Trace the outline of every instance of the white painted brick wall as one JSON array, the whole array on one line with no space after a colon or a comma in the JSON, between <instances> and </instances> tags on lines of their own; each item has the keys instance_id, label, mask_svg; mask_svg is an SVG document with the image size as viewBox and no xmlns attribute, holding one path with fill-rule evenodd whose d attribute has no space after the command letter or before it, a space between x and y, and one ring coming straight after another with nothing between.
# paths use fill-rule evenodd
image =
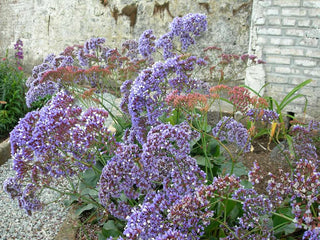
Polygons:
<instances>
[{"instance_id":1,"label":"white painted brick wall","mask_svg":"<svg viewBox=\"0 0 320 240\"><path fill-rule=\"evenodd\" d=\"M249 50L266 60L266 64L264 67L265 82L269 83L265 91L265 95L270 95L280 101L292 89L297 85L310 78L314 81L299 92L308 95L310 112L307 113L308 117L320 119L320 52L320 0L272 0L268 5L259 0L254 0L252 17L253 16L251 31L251 41L254 45L249 46ZM302 116L302 112L304 101L298 100L285 110L296 112L297 116ZM255 25L255 19L259 17L265 20L258 25ZM256 37L260 41L253 41ZM250 86L254 88L252 81Z\"/></svg>"}]
</instances>

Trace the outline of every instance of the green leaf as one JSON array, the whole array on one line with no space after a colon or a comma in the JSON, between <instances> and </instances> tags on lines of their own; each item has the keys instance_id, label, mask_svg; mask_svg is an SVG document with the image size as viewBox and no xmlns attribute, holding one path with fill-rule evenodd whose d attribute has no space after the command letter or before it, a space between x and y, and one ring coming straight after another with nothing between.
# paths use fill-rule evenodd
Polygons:
<instances>
[{"instance_id":1,"label":"green leaf","mask_svg":"<svg viewBox=\"0 0 320 240\"><path fill-rule=\"evenodd\" d=\"M246 180L241 180L240 184L246 189L251 189L253 185L252 184L252 183Z\"/></svg>"},{"instance_id":2,"label":"green leaf","mask_svg":"<svg viewBox=\"0 0 320 240\"><path fill-rule=\"evenodd\" d=\"M90 203L91 204L83 205L76 210L75 213L78 217L79 216L85 211L91 210L96 208L96 206Z\"/></svg>"},{"instance_id":3,"label":"green leaf","mask_svg":"<svg viewBox=\"0 0 320 240\"><path fill-rule=\"evenodd\" d=\"M218 141L214 139L210 139L212 140L208 143L208 152L211 156L216 157L218 157L220 154L220 145Z\"/></svg>"},{"instance_id":4,"label":"green leaf","mask_svg":"<svg viewBox=\"0 0 320 240\"><path fill-rule=\"evenodd\" d=\"M274 215L272 216L273 226L275 230L275 234L280 234L284 232L285 234L289 234L295 231L296 229L295 224L293 223L289 220L285 218L278 215ZM294 219L294 215L292 213L292 209L288 207L284 207L286 208L281 208L276 212L290 218L293 220Z\"/></svg>"},{"instance_id":5,"label":"green leaf","mask_svg":"<svg viewBox=\"0 0 320 240\"><path fill-rule=\"evenodd\" d=\"M121 235L121 232L116 225L115 221L114 220L110 220L108 221L103 225L102 232L103 236L108 237L117 237Z\"/></svg>"},{"instance_id":6,"label":"green leaf","mask_svg":"<svg viewBox=\"0 0 320 240\"><path fill-rule=\"evenodd\" d=\"M244 166L242 162L237 162L234 164L233 173L234 175L238 177L240 177L244 175L247 175L247 171L245 166ZM221 168L222 172L229 173L231 172L232 168L232 161L228 161L221 165Z\"/></svg>"},{"instance_id":7,"label":"green leaf","mask_svg":"<svg viewBox=\"0 0 320 240\"><path fill-rule=\"evenodd\" d=\"M281 110L288 104L294 100L295 98L296 100L295 96L293 99L292 97L296 92L308 84L312 82L312 79L309 79L303 82L298 85L288 93L282 101L279 106Z\"/></svg>"},{"instance_id":8,"label":"green leaf","mask_svg":"<svg viewBox=\"0 0 320 240\"><path fill-rule=\"evenodd\" d=\"M221 165L225 162L226 158L225 156L221 155L217 157L214 157L214 163L218 165Z\"/></svg>"},{"instance_id":9,"label":"green leaf","mask_svg":"<svg viewBox=\"0 0 320 240\"><path fill-rule=\"evenodd\" d=\"M82 181L80 185L80 190L84 188L91 187L96 187L98 180L99 182L100 175L95 172L92 168L88 168L82 175Z\"/></svg>"},{"instance_id":10,"label":"green leaf","mask_svg":"<svg viewBox=\"0 0 320 240\"><path fill-rule=\"evenodd\" d=\"M198 155L193 157L197 160L197 164L201 166L205 166L211 168L213 168L214 167L212 163L208 162L209 161L209 158L207 162L206 158L204 156L200 156Z\"/></svg>"}]
</instances>

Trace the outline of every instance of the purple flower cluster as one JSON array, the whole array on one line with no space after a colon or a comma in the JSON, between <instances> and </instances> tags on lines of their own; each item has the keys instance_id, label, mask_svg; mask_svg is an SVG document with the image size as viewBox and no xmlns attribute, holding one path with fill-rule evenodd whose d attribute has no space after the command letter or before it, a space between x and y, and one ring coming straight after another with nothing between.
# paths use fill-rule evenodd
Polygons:
<instances>
[{"instance_id":1,"label":"purple flower cluster","mask_svg":"<svg viewBox=\"0 0 320 240\"><path fill-rule=\"evenodd\" d=\"M59 69L78 65L79 69L83 69L91 67L92 61L99 62L99 64L105 67L108 60L106 56L100 56L99 54L103 55L105 53L110 49L102 45L106 42L104 38L91 38L85 42L84 46L74 46L66 48L65 51L58 55L50 54L44 59L43 63L39 65L34 67L32 71L31 77L29 77L26 83L28 90L26 97L27 106L30 107L33 102L48 95L52 95L57 92L61 90L62 86L60 78L53 75L47 78L49 72L53 72ZM86 81L90 84L90 79L83 74L78 74L73 81L76 83L82 81Z\"/></svg>"},{"instance_id":2,"label":"purple flower cluster","mask_svg":"<svg viewBox=\"0 0 320 240\"><path fill-rule=\"evenodd\" d=\"M15 55L16 63L18 67L21 67L22 63L21 61L22 61L24 57L23 54L23 44L22 40L18 39L14 45L14 49L16 50Z\"/></svg>"},{"instance_id":3,"label":"purple flower cluster","mask_svg":"<svg viewBox=\"0 0 320 240\"><path fill-rule=\"evenodd\" d=\"M232 198L238 200L242 201L242 208L243 212L242 216L238 220L238 225L230 228L233 232L229 232L227 237L225 239L231 240L236 239L246 239L244 238L253 239L275 239L274 234L272 227L269 222L269 218L271 217L274 206L272 202L266 196L262 195L258 195L256 191L252 189L246 189L240 188L234 192Z\"/></svg>"},{"instance_id":4,"label":"purple flower cluster","mask_svg":"<svg viewBox=\"0 0 320 240\"><path fill-rule=\"evenodd\" d=\"M198 137L198 133L192 131L187 123L185 122L179 125L173 126L169 124L161 124L152 128L149 132L145 143L140 147L136 144L132 143L120 144L114 157L107 164L104 168L101 174L99 196L101 203L106 206L109 212L120 219L127 220L127 224L124 233L127 239L148 239L162 237L165 232L179 236L185 236L191 227L191 223L183 228L179 227L178 221L168 220L166 212L169 212L171 206L182 197L188 194L192 194L198 186L202 186L205 182L205 173L198 166L195 159L189 156L190 150L190 141ZM140 201L143 200L142 204L135 207L130 207L129 203L132 201ZM201 232L197 231L192 234L197 237Z\"/></svg>"},{"instance_id":5,"label":"purple flower cluster","mask_svg":"<svg viewBox=\"0 0 320 240\"><path fill-rule=\"evenodd\" d=\"M59 81L54 81L48 80L45 82L42 81L44 76L47 72L61 67L72 66L74 59L70 56L62 56L64 55L55 56L54 54L50 54L44 59L43 63L33 68L31 76L27 79L26 86L28 87L28 91L26 94L26 102L28 107L31 107L32 103L48 95L52 95L57 92L61 89L61 84L60 86Z\"/></svg>"},{"instance_id":6,"label":"purple flower cluster","mask_svg":"<svg viewBox=\"0 0 320 240\"><path fill-rule=\"evenodd\" d=\"M9 195L12 200L17 199L20 208L25 209L26 213L31 216L32 211L42 210L43 206L43 205L40 201L37 195L39 194L39 188L33 184L30 183L26 185L25 189L23 190L21 185L16 178L11 177L11 178L6 179L3 184L3 188L5 192Z\"/></svg>"},{"instance_id":7,"label":"purple flower cluster","mask_svg":"<svg viewBox=\"0 0 320 240\"><path fill-rule=\"evenodd\" d=\"M49 186L53 181L53 179L66 176L71 176L90 167L95 164L97 152L114 152L114 140L113 136L104 125L108 115L107 111L91 108L83 113L82 109L74 104L74 98L69 95L64 91L60 91L46 106L37 111L29 112L18 124L10 134L11 149L13 160L13 168L16 172L15 178L7 180L4 187L13 199L16 195L21 195L25 200L19 205L28 211L40 209L37 201L30 205L24 202L32 202L30 193L24 195L22 191L22 182L29 182L33 183L27 188L40 189L45 186Z\"/></svg>"},{"instance_id":8,"label":"purple flower cluster","mask_svg":"<svg viewBox=\"0 0 320 240\"><path fill-rule=\"evenodd\" d=\"M126 51L126 55L125 56L134 61L137 60L138 60L139 48L139 43L137 41L133 40L126 40L122 45L123 52L124 51Z\"/></svg>"},{"instance_id":9,"label":"purple flower cluster","mask_svg":"<svg viewBox=\"0 0 320 240\"><path fill-rule=\"evenodd\" d=\"M230 117L223 117L212 130L213 136L217 137L221 141L227 140L226 141L237 143L236 144L245 152L249 152L251 147L250 136L247 130L243 125L232 118Z\"/></svg>"},{"instance_id":10,"label":"purple flower cluster","mask_svg":"<svg viewBox=\"0 0 320 240\"><path fill-rule=\"evenodd\" d=\"M292 158L294 167L293 172L286 172L280 169L278 175L270 174L270 179L268 182L267 190L271 200L275 206L281 205L285 199L289 199L293 214L295 216L294 221L299 228L304 228L308 230L305 234L304 239L307 239L306 236L314 237L314 233L318 232L318 228L316 227L319 221L318 217L320 213L320 210L317 206L320 199L320 183L319 160L312 140L313 138L314 130L318 131L319 124L312 122L307 128L300 125L295 125L291 130L293 134L292 142L294 155L288 153L288 156Z\"/></svg>"},{"instance_id":11,"label":"purple flower cluster","mask_svg":"<svg viewBox=\"0 0 320 240\"><path fill-rule=\"evenodd\" d=\"M144 130L149 126L153 126L159 122L159 117L167 111L164 100L169 89L177 90L180 92L184 91L189 92L193 89L198 89L197 81L190 76L190 72L194 70L197 63L197 58L193 56L188 57L180 56L169 59L163 63L159 62L155 63L151 68L144 69L134 81L130 90L130 93L126 99L128 103L128 109L132 119L132 123L138 139L142 144L145 139L145 134Z\"/></svg>"},{"instance_id":12,"label":"purple flower cluster","mask_svg":"<svg viewBox=\"0 0 320 240\"><path fill-rule=\"evenodd\" d=\"M145 58L146 58L150 57L153 52L155 52L156 48L155 47L155 42L156 38L152 30L145 30L141 35L139 41L139 46L138 48L141 55Z\"/></svg>"},{"instance_id":13,"label":"purple flower cluster","mask_svg":"<svg viewBox=\"0 0 320 240\"><path fill-rule=\"evenodd\" d=\"M183 51L186 51L190 45L195 44L194 36L199 36L203 32L207 30L207 25L206 16L202 14L188 14L183 17L176 17L173 21L170 26L170 31L159 38L156 42L156 47L163 49L163 54L164 60L175 56L176 55L172 52L173 48L173 43L174 37L179 37Z\"/></svg>"},{"instance_id":14,"label":"purple flower cluster","mask_svg":"<svg viewBox=\"0 0 320 240\"><path fill-rule=\"evenodd\" d=\"M83 50L86 54L90 54L94 55L97 53L94 51L99 50L99 48L104 48L103 45L105 42L106 41L105 38L92 38L88 40L87 40L84 45Z\"/></svg>"},{"instance_id":15,"label":"purple flower cluster","mask_svg":"<svg viewBox=\"0 0 320 240\"><path fill-rule=\"evenodd\" d=\"M315 164L316 163L318 169L320 163L318 159L318 157L315 146L314 145L314 138L316 134L318 134L320 122L310 121L309 125L310 126L306 127L299 125L294 125L291 130L291 134L293 135L293 140L294 158L297 159L304 159L313 160Z\"/></svg>"},{"instance_id":16,"label":"purple flower cluster","mask_svg":"<svg viewBox=\"0 0 320 240\"><path fill-rule=\"evenodd\" d=\"M273 111L274 110L262 109L251 109L247 111L246 115L249 117L250 121L261 121L267 123L271 123L279 118L279 114Z\"/></svg>"},{"instance_id":17,"label":"purple flower cluster","mask_svg":"<svg viewBox=\"0 0 320 240\"><path fill-rule=\"evenodd\" d=\"M171 24L170 27L172 34L179 37L182 45L182 50L186 51L190 45L195 43L195 39L191 35L198 36L203 32L207 30L207 25L206 16L202 14L192 14L190 13L183 17L176 17Z\"/></svg>"}]
</instances>

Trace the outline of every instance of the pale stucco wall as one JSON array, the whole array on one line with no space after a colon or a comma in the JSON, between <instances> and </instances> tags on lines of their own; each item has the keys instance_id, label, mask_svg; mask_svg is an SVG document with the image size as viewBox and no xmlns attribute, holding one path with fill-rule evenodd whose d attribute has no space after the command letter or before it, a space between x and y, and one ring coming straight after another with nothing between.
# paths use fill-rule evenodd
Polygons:
<instances>
[{"instance_id":1,"label":"pale stucco wall","mask_svg":"<svg viewBox=\"0 0 320 240\"><path fill-rule=\"evenodd\" d=\"M251 0L226 0L222 1L210 0L175 0L169 1L153 0L69 0L0 0L0 15L3 16L0 21L0 49L2 53L7 47L11 48L19 37L24 41L25 59L24 63L29 70L35 65L40 63L48 53L60 53L67 45L82 44L90 37L105 37L110 47L116 47L126 39L138 39L141 33L147 29L153 29L158 36L168 31L168 26L174 17L184 15L188 13L203 13L207 15L209 24L209 30L204 39L201 39L200 44L205 45L210 44L219 46L228 51L231 50L237 53L243 53L247 51L251 10Z\"/></svg>"}]
</instances>

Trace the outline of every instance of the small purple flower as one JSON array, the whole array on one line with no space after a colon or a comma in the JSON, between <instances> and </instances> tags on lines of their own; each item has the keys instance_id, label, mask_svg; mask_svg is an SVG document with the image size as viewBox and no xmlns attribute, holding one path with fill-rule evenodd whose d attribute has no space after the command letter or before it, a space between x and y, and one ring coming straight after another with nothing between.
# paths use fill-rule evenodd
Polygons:
<instances>
[{"instance_id":1,"label":"small purple flower","mask_svg":"<svg viewBox=\"0 0 320 240\"><path fill-rule=\"evenodd\" d=\"M22 40L18 39L14 45L14 49L16 50L15 55L16 62L18 67L22 65L21 60L23 60L24 56L23 55L23 44Z\"/></svg>"},{"instance_id":2,"label":"small purple flower","mask_svg":"<svg viewBox=\"0 0 320 240\"><path fill-rule=\"evenodd\" d=\"M92 38L88 40L87 40L84 45L84 47L83 49L86 54L95 54L95 50L99 49L105 42L106 41L105 38Z\"/></svg>"},{"instance_id":3,"label":"small purple flower","mask_svg":"<svg viewBox=\"0 0 320 240\"><path fill-rule=\"evenodd\" d=\"M163 57L166 61L166 59L174 57L176 55L172 52L173 50L173 41L174 35L170 32L169 32L160 37L156 42L156 47L158 48L162 48L163 50Z\"/></svg>"},{"instance_id":4,"label":"small purple flower","mask_svg":"<svg viewBox=\"0 0 320 240\"><path fill-rule=\"evenodd\" d=\"M146 58L150 57L153 52L155 52L155 40L156 38L152 30L145 30L140 37L139 42L139 46L138 48L141 55Z\"/></svg>"},{"instance_id":5,"label":"small purple flower","mask_svg":"<svg viewBox=\"0 0 320 240\"><path fill-rule=\"evenodd\" d=\"M182 48L185 52L187 50L189 46L195 43L195 41L192 35L197 36L198 36L203 32L207 30L207 25L206 16L202 14L192 14L190 13L183 17L176 17L173 21L170 26L171 31L175 36L179 36L182 44Z\"/></svg>"},{"instance_id":6,"label":"small purple flower","mask_svg":"<svg viewBox=\"0 0 320 240\"><path fill-rule=\"evenodd\" d=\"M313 228L315 229L305 231L303 235L302 240L319 240L320 238L319 239L320 233L320 228L318 227Z\"/></svg>"},{"instance_id":7,"label":"small purple flower","mask_svg":"<svg viewBox=\"0 0 320 240\"><path fill-rule=\"evenodd\" d=\"M250 121L262 121L267 123L271 123L279 118L279 114L273 111L274 110L262 109L250 109L247 113L246 115L249 117Z\"/></svg>"},{"instance_id":8,"label":"small purple flower","mask_svg":"<svg viewBox=\"0 0 320 240\"><path fill-rule=\"evenodd\" d=\"M169 229L169 230L161 234L156 237L156 240L168 240L172 239L177 240L183 240L187 239L187 235L180 232L181 231L175 230Z\"/></svg>"},{"instance_id":9,"label":"small purple flower","mask_svg":"<svg viewBox=\"0 0 320 240\"><path fill-rule=\"evenodd\" d=\"M25 209L25 210L29 216L31 216L33 211L39 211L43 209L43 205L38 198L36 194L37 193L39 189L34 185L32 184L28 184L25 188L21 196L19 197L18 202L20 208Z\"/></svg>"},{"instance_id":10,"label":"small purple flower","mask_svg":"<svg viewBox=\"0 0 320 240\"><path fill-rule=\"evenodd\" d=\"M126 56L133 60L133 61L138 60L139 47L139 43L137 41L133 40L127 40L122 44L122 48L125 52L126 50Z\"/></svg>"},{"instance_id":11,"label":"small purple flower","mask_svg":"<svg viewBox=\"0 0 320 240\"><path fill-rule=\"evenodd\" d=\"M44 107L39 110L27 113L25 117L19 121L18 125L13 130L10 135L12 158L13 156L13 168L16 172L15 180L19 184L27 181L32 183L29 188L39 190L46 186L50 186L56 179L68 176L72 176L77 173L86 170L95 163L98 152L113 154L115 142L113 135L109 131L104 125L109 113L102 109L90 108L85 111L75 104L75 99L64 91L61 91L48 102ZM30 190L26 189L22 190L26 193L18 199L21 207L26 209L28 214L33 210L40 209L41 204L38 200L34 201L28 198ZM19 196L19 190L18 192L19 185L13 185L13 180L9 180L5 187L12 196Z\"/></svg>"},{"instance_id":12,"label":"small purple flower","mask_svg":"<svg viewBox=\"0 0 320 240\"><path fill-rule=\"evenodd\" d=\"M3 190L9 195L12 200L16 198L21 196L22 194L22 185L19 183L18 183L16 178L11 177L7 179L3 182Z\"/></svg>"},{"instance_id":13,"label":"small purple flower","mask_svg":"<svg viewBox=\"0 0 320 240\"><path fill-rule=\"evenodd\" d=\"M244 152L249 152L251 147L250 136L247 130L243 125L232 118L224 116L222 120L220 120L217 124L212 130L212 132L214 136L219 138L220 141L228 140L227 141L236 143L240 148L244 150Z\"/></svg>"}]
</instances>

